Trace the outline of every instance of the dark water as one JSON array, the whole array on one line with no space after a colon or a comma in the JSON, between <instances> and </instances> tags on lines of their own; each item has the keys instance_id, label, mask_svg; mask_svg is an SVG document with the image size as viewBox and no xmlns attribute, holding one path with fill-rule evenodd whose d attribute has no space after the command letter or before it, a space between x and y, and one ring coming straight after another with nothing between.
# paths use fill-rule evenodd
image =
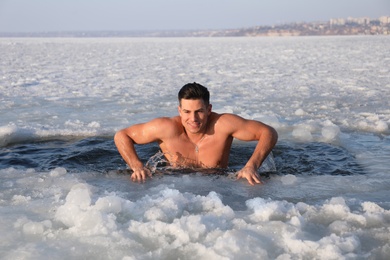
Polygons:
<instances>
[{"instance_id":1,"label":"dark water","mask_svg":"<svg viewBox=\"0 0 390 260\"><path fill-rule=\"evenodd\" d=\"M32 168L38 171L47 171L59 167L64 167L70 172L96 172L105 173L111 171L125 172L126 166L124 162L117 151L112 138L104 137L90 137L90 138L67 140L55 140L38 142L14 144L14 145L0 148L0 169L14 167L12 168L23 169ZM288 175L286 174L301 175L343 175L364 174L363 168L357 162L355 156L342 147L336 146L331 144L315 142L303 143L297 143L286 141L279 141L273 151L274 160L276 171L271 174ZM230 158L229 168L233 170L237 170L244 166L254 150L255 143L249 143L235 142L232 147ZM156 144L137 146L138 152L144 163L160 150Z\"/></svg>"}]
</instances>

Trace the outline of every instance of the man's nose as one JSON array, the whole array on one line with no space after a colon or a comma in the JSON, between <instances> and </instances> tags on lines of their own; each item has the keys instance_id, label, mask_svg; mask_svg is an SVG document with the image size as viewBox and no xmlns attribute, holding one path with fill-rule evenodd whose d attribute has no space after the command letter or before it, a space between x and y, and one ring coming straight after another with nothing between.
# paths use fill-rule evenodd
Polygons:
<instances>
[{"instance_id":1,"label":"man's nose","mask_svg":"<svg viewBox=\"0 0 390 260\"><path fill-rule=\"evenodd\" d=\"M191 116L191 120L193 121L197 121L197 117L196 113L192 113Z\"/></svg>"}]
</instances>

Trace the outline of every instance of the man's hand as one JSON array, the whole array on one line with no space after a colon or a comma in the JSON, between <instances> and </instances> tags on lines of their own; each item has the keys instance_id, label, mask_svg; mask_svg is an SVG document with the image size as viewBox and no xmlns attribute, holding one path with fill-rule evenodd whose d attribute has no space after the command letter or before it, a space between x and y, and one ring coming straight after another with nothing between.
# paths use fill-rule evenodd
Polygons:
<instances>
[{"instance_id":1,"label":"man's hand","mask_svg":"<svg viewBox=\"0 0 390 260\"><path fill-rule=\"evenodd\" d=\"M149 177L152 178L152 176L151 172L148 168L144 167L141 168L133 169L133 174L131 176L131 180L134 182L144 182L148 176Z\"/></svg>"},{"instance_id":2,"label":"man's hand","mask_svg":"<svg viewBox=\"0 0 390 260\"><path fill-rule=\"evenodd\" d=\"M255 185L255 183L259 184L263 184L262 183L258 174L255 168L248 166L246 166L237 172L237 180L243 178L247 179L250 185Z\"/></svg>"}]
</instances>

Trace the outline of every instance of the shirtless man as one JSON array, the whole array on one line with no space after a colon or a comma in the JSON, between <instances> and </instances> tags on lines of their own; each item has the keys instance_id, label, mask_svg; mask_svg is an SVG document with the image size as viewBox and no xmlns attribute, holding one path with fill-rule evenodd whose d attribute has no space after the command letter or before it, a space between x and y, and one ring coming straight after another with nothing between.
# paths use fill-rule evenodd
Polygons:
<instances>
[{"instance_id":1,"label":"shirtless man","mask_svg":"<svg viewBox=\"0 0 390 260\"><path fill-rule=\"evenodd\" d=\"M142 181L151 176L150 170L143 165L136 152L134 144L145 144L153 142L157 142L166 158L173 167L216 168L227 168L233 138L244 141L258 141L256 148L244 168L237 172L237 179L244 178L252 185L256 183L261 183L257 170L276 144L278 136L276 131L271 127L258 121L248 120L233 114L218 114L212 111L212 106L209 102L209 91L203 86L197 83L189 83L182 87L178 95L179 102L178 111L180 116L157 118L145 123L137 124L121 130L115 134L114 140L118 150L125 161L133 171L131 178L134 181Z\"/></svg>"}]
</instances>

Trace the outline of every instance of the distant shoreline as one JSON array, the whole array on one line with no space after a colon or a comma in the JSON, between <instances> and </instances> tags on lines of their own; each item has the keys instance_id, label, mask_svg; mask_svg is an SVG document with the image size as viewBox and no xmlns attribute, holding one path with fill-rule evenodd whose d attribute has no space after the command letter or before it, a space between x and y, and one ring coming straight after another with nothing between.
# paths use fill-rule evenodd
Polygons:
<instances>
[{"instance_id":1,"label":"distant shoreline","mask_svg":"<svg viewBox=\"0 0 390 260\"><path fill-rule=\"evenodd\" d=\"M309 22L293 23L269 26L257 26L237 29L195 30L166 30L144 31L59 31L37 32L0 32L0 37L34 37L41 38L54 37L63 38L67 37L74 38L98 38L117 37L115 38L138 37L205 37L273 37L296 36L322 36L353 35L390 35L390 17L384 16L377 19L362 18L332 19L327 22Z\"/></svg>"}]
</instances>

